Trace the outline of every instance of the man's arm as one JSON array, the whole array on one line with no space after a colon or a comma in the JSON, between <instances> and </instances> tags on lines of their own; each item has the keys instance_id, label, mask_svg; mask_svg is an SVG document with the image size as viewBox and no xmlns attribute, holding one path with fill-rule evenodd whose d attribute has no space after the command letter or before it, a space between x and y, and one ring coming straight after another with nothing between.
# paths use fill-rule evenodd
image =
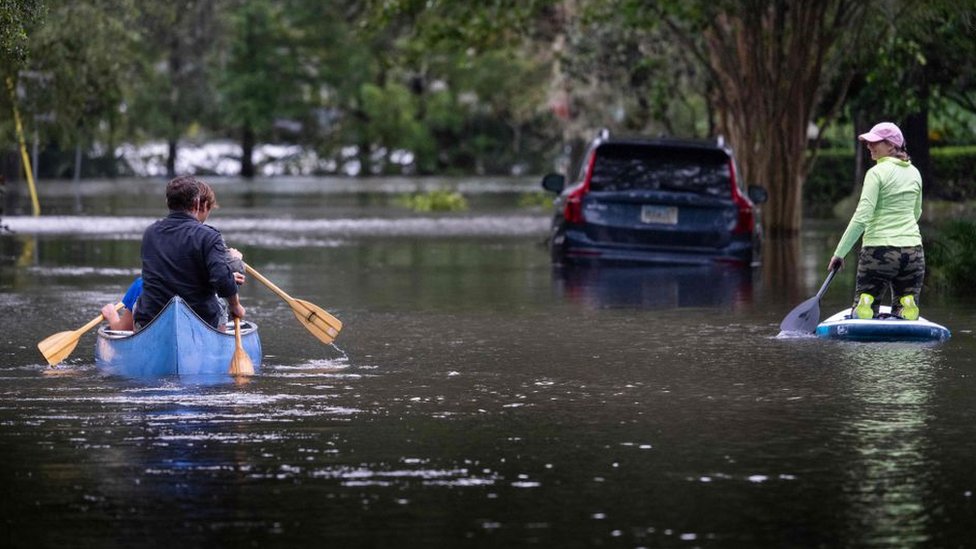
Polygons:
<instances>
[{"instance_id":1,"label":"man's arm","mask_svg":"<svg viewBox=\"0 0 976 549\"><path fill-rule=\"evenodd\" d=\"M208 236L206 247L205 259L210 285L215 293L220 297L229 298L237 294L237 283L228 262L229 258L228 251L219 232L210 227L211 232Z\"/></svg>"},{"instance_id":2,"label":"man's arm","mask_svg":"<svg viewBox=\"0 0 976 549\"><path fill-rule=\"evenodd\" d=\"M232 318L236 317L236 318L244 319L246 311L244 307L240 304L239 295L237 294L233 294L235 295L227 297L229 313Z\"/></svg>"}]
</instances>

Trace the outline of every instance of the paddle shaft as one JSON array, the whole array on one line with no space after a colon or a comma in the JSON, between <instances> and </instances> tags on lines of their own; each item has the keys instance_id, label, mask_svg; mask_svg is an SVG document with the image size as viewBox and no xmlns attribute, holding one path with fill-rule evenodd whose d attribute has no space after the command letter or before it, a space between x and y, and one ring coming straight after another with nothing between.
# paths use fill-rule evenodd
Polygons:
<instances>
[{"instance_id":1,"label":"paddle shaft","mask_svg":"<svg viewBox=\"0 0 976 549\"><path fill-rule=\"evenodd\" d=\"M817 292L816 297L818 301L822 298L837 272L838 272L838 269L834 269L829 272L826 278L819 291Z\"/></svg>"},{"instance_id":2,"label":"paddle shaft","mask_svg":"<svg viewBox=\"0 0 976 549\"><path fill-rule=\"evenodd\" d=\"M233 321L234 325L235 336L236 342L236 349L243 349L243 346L241 336L240 320L238 317L234 317Z\"/></svg>"},{"instance_id":3,"label":"paddle shaft","mask_svg":"<svg viewBox=\"0 0 976 549\"><path fill-rule=\"evenodd\" d=\"M245 263L245 269L247 273L257 279L287 303L301 324L315 337L325 344L331 344L342 328L342 322L326 311L311 302L293 298L251 267Z\"/></svg>"},{"instance_id":4,"label":"paddle shaft","mask_svg":"<svg viewBox=\"0 0 976 549\"><path fill-rule=\"evenodd\" d=\"M284 300L290 303L294 301L294 299L281 289L254 269L249 265L245 263L245 269L247 273L255 278Z\"/></svg>"}]
</instances>

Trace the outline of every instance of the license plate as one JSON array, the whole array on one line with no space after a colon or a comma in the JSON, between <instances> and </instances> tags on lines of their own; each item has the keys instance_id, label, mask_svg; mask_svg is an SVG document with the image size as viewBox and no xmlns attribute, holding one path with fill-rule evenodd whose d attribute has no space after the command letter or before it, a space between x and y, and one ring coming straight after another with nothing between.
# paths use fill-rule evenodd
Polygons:
<instances>
[{"instance_id":1,"label":"license plate","mask_svg":"<svg viewBox=\"0 0 976 549\"><path fill-rule=\"evenodd\" d=\"M673 225L677 223L678 219L678 208L671 206L663 206L643 205L641 211L641 222L651 224L664 224Z\"/></svg>"}]
</instances>

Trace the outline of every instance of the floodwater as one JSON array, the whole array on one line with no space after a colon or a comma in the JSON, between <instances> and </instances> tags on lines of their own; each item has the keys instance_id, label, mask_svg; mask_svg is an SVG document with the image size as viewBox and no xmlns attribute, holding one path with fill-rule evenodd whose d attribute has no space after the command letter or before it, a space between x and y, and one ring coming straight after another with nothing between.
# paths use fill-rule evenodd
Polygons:
<instances>
[{"instance_id":1,"label":"floodwater","mask_svg":"<svg viewBox=\"0 0 976 549\"><path fill-rule=\"evenodd\" d=\"M548 211L518 206L536 181L306 180L214 181L221 206L210 220L253 266L287 292L329 310L345 323L335 346L324 346L304 331L282 300L253 280L241 292L250 319L261 327L265 369L246 383L196 383L192 378L141 380L102 376L93 365L94 334L88 333L65 364L49 369L34 345L53 332L77 329L119 296L138 271L139 233L163 211L163 181L41 183L42 218L11 215L23 198L0 221L15 232L0 236L0 541L4 547L522 547L960 547L970 545L976 513L976 302L972 296L924 296L923 315L952 328L953 338L943 345L853 344L776 337L782 316L820 287L826 255L841 228L814 224L790 250L771 253L766 271L624 268L553 269L544 248ZM465 214L416 214L397 206L400 194L437 186L459 187L472 203ZM823 316L845 306L852 290L850 268L838 277L824 299Z\"/></svg>"}]
</instances>

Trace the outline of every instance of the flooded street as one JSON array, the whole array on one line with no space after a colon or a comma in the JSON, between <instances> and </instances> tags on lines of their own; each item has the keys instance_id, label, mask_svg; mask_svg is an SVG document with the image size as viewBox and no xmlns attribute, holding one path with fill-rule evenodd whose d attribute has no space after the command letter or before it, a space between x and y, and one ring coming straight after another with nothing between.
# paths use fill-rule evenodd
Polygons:
<instances>
[{"instance_id":1,"label":"flooded street","mask_svg":"<svg viewBox=\"0 0 976 549\"><path fill-rule=\"evenodd\" d=\"M145 226L164 214L163 181L136 181L41 184L41 218L5 215L1 221L14 232L0 235L0 545L11 547L135 547L210 546L467 547L956 547L969 545L976 513L976 296L923 296L922 315L953 330L945 345L859 344L776 338L783 315L818 289L837 228L813 228L802 237L800 263L789 273L689 268L552 268L545 247L549 210L519 205L538 188L536 179L499 181L309 180L252 182L213 181L221 208L209 219L246 261L292 296L313 302L340 318L345 326L334 347L320 344L297 321L286 303L253 279L244 286L241 300L262 334L264 370L245 383L106 377L93 366L94 333L86 334L65 364L49 369L35 345L48 335L82 326L119 297L139 270L139 239ZM460 190L472 204L467 213L414 213L398 205L401 195L442 185ZM823 317L848 305L854 269L844 270L823 299ZM784 278L801 282L784 290Z\"/></svg>"}]
</instances>

